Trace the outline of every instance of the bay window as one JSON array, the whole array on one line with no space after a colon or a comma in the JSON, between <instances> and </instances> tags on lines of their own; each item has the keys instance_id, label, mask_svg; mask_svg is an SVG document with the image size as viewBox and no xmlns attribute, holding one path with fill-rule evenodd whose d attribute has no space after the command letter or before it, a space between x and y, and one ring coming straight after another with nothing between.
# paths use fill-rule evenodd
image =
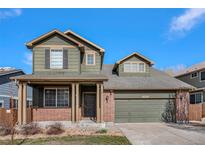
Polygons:
<instances>
[{"instance_id":1,"label":"bay window","mask_svg":"<svg viewBox=\"0 0 205 154\"><path fill-rule=\"evenodd\" d=\"M69 106L69 89L63 88L45 88L44 91L44 106L47 107L65 107Z\"/></svg>"}]
</instances>

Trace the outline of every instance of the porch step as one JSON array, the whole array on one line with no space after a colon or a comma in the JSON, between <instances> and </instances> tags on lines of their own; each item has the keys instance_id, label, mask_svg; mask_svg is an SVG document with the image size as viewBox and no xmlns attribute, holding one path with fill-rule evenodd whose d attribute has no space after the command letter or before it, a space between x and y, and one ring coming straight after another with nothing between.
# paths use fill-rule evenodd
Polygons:
<instances>
[{"instance_id":1,"label":"porch step","mask_svg":"<svg viewBox=\"0 0 205 154\"><path fill-rule=\"evenodd\" d=\"M201 123L204 123L205 125L205 118L201 118Z\"/></svg>"},{"instance_id":2,"label":"porch step","mask_svg":"<svg viewBox=\"0 0 205 154\"><path fill-rule=\"evenodd\" d=\"M79 121L78 126L81 127L103 127L104 128L105 127L105 123L96 123L95 121L89 120L85 119L87 120L83 120Z\"/></svg>"}]
</instances>

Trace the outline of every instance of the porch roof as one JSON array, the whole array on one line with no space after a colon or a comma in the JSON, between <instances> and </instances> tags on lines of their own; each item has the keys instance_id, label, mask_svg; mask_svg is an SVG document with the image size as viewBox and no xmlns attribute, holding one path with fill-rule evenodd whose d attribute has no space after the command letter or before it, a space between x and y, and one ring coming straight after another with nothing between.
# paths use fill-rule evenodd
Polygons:
<instances>
[{"instance_id":1,"label":"porch roof","mask_svg":"<svg viewBox=\"0 0 205 154\"><path fill-rule=\"evenodd\" d=\"M107 81L108 79L105 75L99 74L88 74L72 75L65 75L67 76L59 75L43 75L37 74L39 75L35 74L36 75L32 74L27 74L29 75L23 75L9 78L12 80L16 80L24 82L24 81L27 82L36 82L40 81L40 82L44 81L49 82L56 82L60 81L58 82L67 81L65 82L72 81L77 81L81 82L86 81L86 82L93 81Z\"/></svg>"}]
</instances>

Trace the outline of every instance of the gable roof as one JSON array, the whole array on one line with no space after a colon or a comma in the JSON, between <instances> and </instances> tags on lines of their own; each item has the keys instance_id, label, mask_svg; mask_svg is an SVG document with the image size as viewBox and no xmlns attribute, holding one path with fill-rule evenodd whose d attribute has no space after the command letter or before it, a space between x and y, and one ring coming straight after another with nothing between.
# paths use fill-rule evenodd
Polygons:
<instances>
[{"instance_id":1,"label":"gable roof","mask_svg":"<svg viewBox=\"0 0 205 154\"><path fill-rule=\"evenodd\" d=\"M152 65L154 64L154 62L144 56L137 52L133 52L133 53L127 56L116 62L118 64L119 64L128 59L134 56L140 57L141 58L146 61Z\"/></svg>"},{"instance_id":2,"label":"gable roof","mask_svg":"<svg viewBox=\"0 0 205 154\"><path fill-rule=\"evenodd\" d=\"M6 75L15 73L22 72L22 74L26 74L20 69L14 69L12 70L0 71L0 77Z\"/></svg>"},{"instance_id":3,"label":"gable roof","mask_svg":"<svg viewBox=\"0 0 205 154\"><path fill-rule=\"evenodd\" d=\"M104 81L104 89L109 90L175 90L190 89L194 89L196 88L186 83L168 75L165 73L161 71L151 67L150 70L150 75L146 76L136 76L132 77L128 76L119 76L116 74L112 72L114 65L103 65L102 72L101 74L103 74L107 76L108 77L108 81Z\"/></svg>"},{"instance_id":4,"label":"gable roof","mask_svg":"<svg viewBox=\"0 0 205 154\"><path fill-rule=\"evenodd\" d=\"M34 44L35 44L49 37L50 36L54 35L52 34L57 34L68 40L72 42L80 47L84 46L80 43L76 41L72 38L68 36L56 29L55 29L51 31L45 34L44 34L37 38L27 43L26 42L26 46L29 48L32 48Z\"/></svg>"},{"instance_id":5,"label":"gable roof","mask_svg":"<svg viewBox=\"0 0 205 154\"><path fill-rule=\"evenodd\" d=\"M154 63L154 62L144 56L137 52L133 52L133 53L121 59L115 63L113 70L115 70L119 64L120 64L124 61L134 56L140 57L141 58L146 61L151 65L155 64Z\"/></svg>"},{"instance_id":6,"label":"gable roof","mask_svg":"<svg viewBox=\"0 0 205 154\"><path fill-rule=\"evenodd\" d=\"M104 49L90 41L84 38L70 30L68 30L63 33L66 34L66 35L69 34L71 34L83 41L98 49L102 52L104 52Z\"/></svg>"},{"instance_id":7,"label":"gable roof","mask_svg":"<svg viewBox=\"0 0 205 154\"><path fill-rule=\"evenodd\" d=\"M193 65L186 69L182 71L181 71L175 75L175 77L179 77L193 72L203 70L201 69L205 69L205 61L194 65Z\"/></svg>"}]
</instances>

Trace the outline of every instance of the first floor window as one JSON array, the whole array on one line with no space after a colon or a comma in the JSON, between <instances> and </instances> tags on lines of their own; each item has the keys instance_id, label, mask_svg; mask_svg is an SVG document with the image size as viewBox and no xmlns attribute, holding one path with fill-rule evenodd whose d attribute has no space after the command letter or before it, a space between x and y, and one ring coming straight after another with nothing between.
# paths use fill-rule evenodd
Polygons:
<instances>
[{"instance_id":1,"label":"first floor window","mask_svg":"<svg viewBox=\"0 0 205 154\"><path fill-rule=\"evenodd\" d=\"M4 101L2 100L0 100L0 108L3 108L3 105Z\"/></svg>"},{"instance_id":2,"label":"first floor window","mask_svg":"<svg viewBox=\"0 0 205 154\"><path fill-rule=\"evenodd\" d=\"M145 72L145 65L146 64L142 63L129 62L125 63L124 64L124 72L135 72L133 73L141 72Z\"/></svg>"},{"instance_id":3,"label":"first floor window","mask_svg":"<svg viewBox=\"0 0 205 154\"><path fill-rule=\"evenodd\" d=\"M93 53L87 53L86 56L86 64L89 65L94 65L95 63L95 54Z\"/></svg>"},{"instance_id":4,"label":"first floor window","mask_svg":"<svg viewBox=\"0 0 205 154\"><path fill-rule=\"evenodd\" d=\"M45 89L45 106L48 107L64 107L68 106L69 102L69 89L55 88L51 89Z\"/></svg>"},{"instance_id":5,"label":"first floor window","mask_svg":"<svg viewBox=\"0 0 205 154\"><path fill-rule=\"evenodd\" d=\"M200 93L194 93L190 95L190 104L196 104L204 102L203 101L203 94L199 92Z\"/></svg>"},{"instance_id":6,"label":"first floor window","mask_svg":"<svg viewBox=\"0 0 205 154\"><path fill-rule=\"evenodd\" d=\"M204 71L202 73L201 71L200 79L201 77L201 81L205 81L205 71Z\"/></svg>"},{"instance_id":7,"label":"first floor window","mask_svg":"<svg viewBox=\"0 0 205 154\"><path fill-rule=\"evenodd\" d=\"M57 69L62 69L63 67L63 50L61 49L51 49L50 54L50 68Z\"/></svg>"}]
</instances>

